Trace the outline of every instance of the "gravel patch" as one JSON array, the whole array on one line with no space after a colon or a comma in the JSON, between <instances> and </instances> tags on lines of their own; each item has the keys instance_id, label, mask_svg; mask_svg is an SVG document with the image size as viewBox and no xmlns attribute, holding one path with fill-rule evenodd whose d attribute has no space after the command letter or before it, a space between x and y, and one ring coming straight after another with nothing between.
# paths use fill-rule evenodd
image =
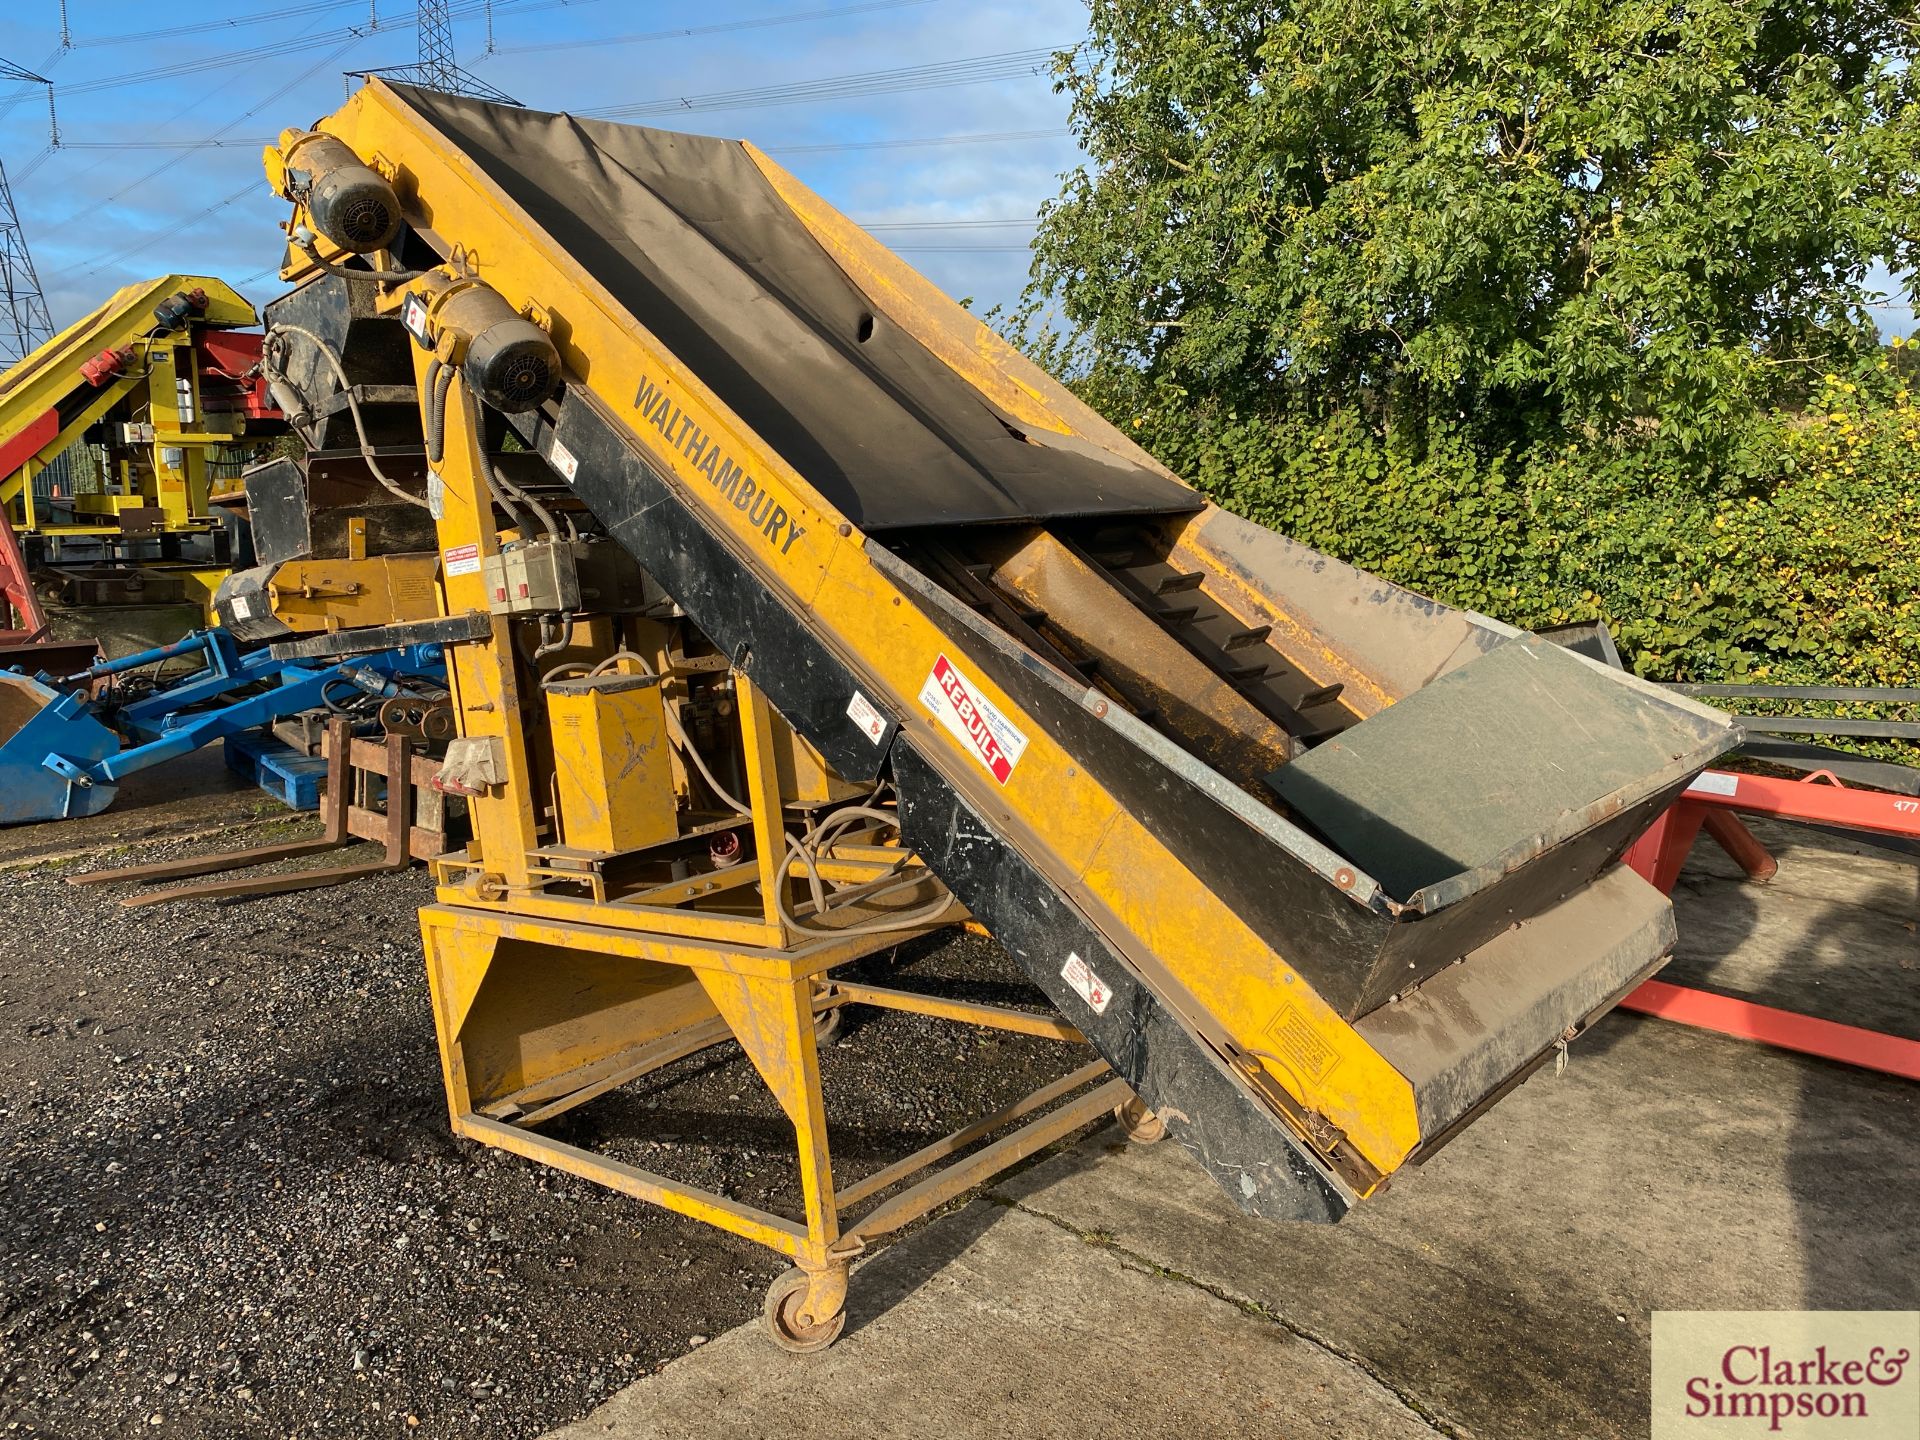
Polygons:
<instances>
[{"instance_id":1,"label":"gravel patch","mask_svg":"<svg viewBox=\"0 0 1920 1440\"><path fill-rule=\"evenodd\" d=\"M67 1438L139 1435L531 1437L581 1416L612 1391L756 1314L781 1263L769 1251L450 1135L414 913L432 894L424 871L377 877L339 888L221 905L201 901L130 912L116 904L123 889L67 886L71 866L43 865L0 878L0 1432ZM1069 1070L1085 1053L1043 1041L869 1011L854 1013L822 1060L842 1181L877 1167ZM728 1044L556 1120L548 1133L789 1213L798 1194L789 1126L747 1062ZM957 933L866 961L861 973L1002 1003L1042 1004L993 944ZM111 863L162 858L182 847L161 845Z\"/></svg>"}]
</instances>

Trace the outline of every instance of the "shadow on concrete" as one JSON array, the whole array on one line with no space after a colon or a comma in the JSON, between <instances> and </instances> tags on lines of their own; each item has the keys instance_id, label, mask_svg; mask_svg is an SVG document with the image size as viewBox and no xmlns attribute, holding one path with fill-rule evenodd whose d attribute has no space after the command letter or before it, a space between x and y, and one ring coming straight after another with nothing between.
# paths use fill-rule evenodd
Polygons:
<instances>
[{"instance_id":1,"label":"shadow on concrete","mask_svg":"<svg viewBox=\"0 0 1920 1440\"><path fill-rule=\"evenodd\" d=\"M937 1224L928 1224L914 1235L912 1244L890 1244L871 1260L859 1266L848 1293L846 1337L855 1335L909 1299L980 1239L1004 1211L1001 1206L976 1202L943 1216Z\"/></svg>"},{"instance_id":2,"label":"shadow on concrete","mask_svg":"<svg viewBox=\"0 0 1920 1440\"><path fill-rule=\"evenodd\" d=\"M1664 981L1881 1033L1920 1041L1920 864L1906 854L1837 831L1755 819L1749 824L1781 865L1771 884L1754 884L1703 832L1674 893L1680 938L1674 959L1659 976ZM1911 1143L1918 1091L1913 1081L1834 1061L1794 1055L1798 1094L1781 1177L1797 1213L1801 1241L1799 1306L1818 1310L1920 1306L1920 1258L1910 1246L1920 1209L1915 1203ZM1593 1036L1598 1054L1627 1032L1615 1024ZM1744 1046L1755 1042L1711 1036L1708 1043Z\"/></svg>"}]
</instances>

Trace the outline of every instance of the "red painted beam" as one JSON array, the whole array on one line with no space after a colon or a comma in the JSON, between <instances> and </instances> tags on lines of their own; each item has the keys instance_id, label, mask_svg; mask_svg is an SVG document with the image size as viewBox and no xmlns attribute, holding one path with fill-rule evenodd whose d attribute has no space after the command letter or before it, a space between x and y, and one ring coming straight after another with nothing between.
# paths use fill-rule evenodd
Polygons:
<instances>
[{"instance_id":1,"label":"red painted beam","mask_svg":"<svg viewBox=\"0 0 1920 1440\"><path fill-rule=\"evenodd\" d=\"M1825 771L1810 779L1793 779L1708 770L1694 781L1679 803L1703 805L1816 823L1920 838L1920 798L1842 785Z\"/></svg>"},{"instance_id":2,"label":"red painted beam","mask_svg":"<svg viewBox=\"0 0 1920 1440\"><path fill-rule=\"evenodd\" d=\"M11 646L38 641L45 632L47 622L38 598L33 588L27 565L16 534L5 512L4 506L0 506L0 646ZM21 628L16 630L13 626L16 615Z\"/></svg>"},{"instance_id":3,"label":"red painted beam","mask_svg":"<svg viewBox=\"0 0 1920 1440\"><path fill-rule=\"evenodd\" d=\"M27 461L58 436L60 428L58 410L50 408L0 445L0 481L5 479L21 469Z\"/></svg>"},{"instance_id":4,"label":"red painted beam","mask_svg":"<svg viewBox=\"0 0 1920 1440\"><path fill-rule=\"evenodd\" d=\"M1622 1008L1694 1027L1920 1082L1920 1041L1790 1012L1744 1000L1649 979L1620 1003Z\"/></svg>"},{"instance_id":5,"label":"red painted beam","mask_svg":"<svg viewBox=\"0 0 1920 1440\"><path fill-rule=\"evenodd\" d=\"M1670 893L1702 824L1755 881L1772 878L1774 860L1730 811L1920 838L1920 799L1843 785L1825 772L1810 779L1790 779L1708 770L1627 851L1623 862L1665 893ZM1651 979L1621 1002L1622 1008L1679 1023L1912 1080L1920 1080L1920 1042Z\"/></svg>"}]
</instances>

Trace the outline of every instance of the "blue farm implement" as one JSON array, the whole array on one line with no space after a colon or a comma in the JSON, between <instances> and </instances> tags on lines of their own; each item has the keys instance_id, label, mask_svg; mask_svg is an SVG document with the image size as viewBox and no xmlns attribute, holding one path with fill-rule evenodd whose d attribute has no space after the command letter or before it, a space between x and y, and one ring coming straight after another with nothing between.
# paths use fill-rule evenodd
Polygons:
<instances>
[{"instance_id":1,"label":"blue farm implement","mask_svg":"<svg viewBox=\"0 0 1920 1440\"><path fill-rule=\"evenodd\" d=\"M221 740L298 713L369 696L392 698L421 683L436 689L445 676L438 646L408 647L329 664L277 659L264 650L243 654L227 632L212 630L194 633L173 644L99 664L62 679L0 672L0 824L78 817L105 811L124 777ZM199 659L202 669L121 705L88 698L97 681L181 659Z\"/></svg>"}]
</instances>

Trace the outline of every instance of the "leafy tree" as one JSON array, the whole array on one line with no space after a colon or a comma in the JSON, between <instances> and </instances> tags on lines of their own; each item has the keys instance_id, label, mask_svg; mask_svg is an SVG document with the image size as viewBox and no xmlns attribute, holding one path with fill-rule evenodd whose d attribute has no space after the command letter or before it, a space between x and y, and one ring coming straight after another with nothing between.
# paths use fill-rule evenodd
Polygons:
<instances>
[{"instance_id":1,"label":"leafy tree","mask_svg":"<svg viewBox=\"0 0 1920 1440\"><path fill-rule=\"evenodd\" d=\"M1528 6L1463 0L1090 0L1091 37L1056 66L1088 159L1044 213L1022 324L1051 331L1054 359L1077 371L1094 403L1179 449L1209 423L1358 409L1373 426L1423 446L1433 424L1467 428L1488 455L1522 441L1627 442L1722 459L1737 452L1751 418L1803 396L1874 349L1869 277L1876 262L1909 276L1920 261L1920 94L1912 0L1545 0Z\"/></svg>"}]
</instances>

